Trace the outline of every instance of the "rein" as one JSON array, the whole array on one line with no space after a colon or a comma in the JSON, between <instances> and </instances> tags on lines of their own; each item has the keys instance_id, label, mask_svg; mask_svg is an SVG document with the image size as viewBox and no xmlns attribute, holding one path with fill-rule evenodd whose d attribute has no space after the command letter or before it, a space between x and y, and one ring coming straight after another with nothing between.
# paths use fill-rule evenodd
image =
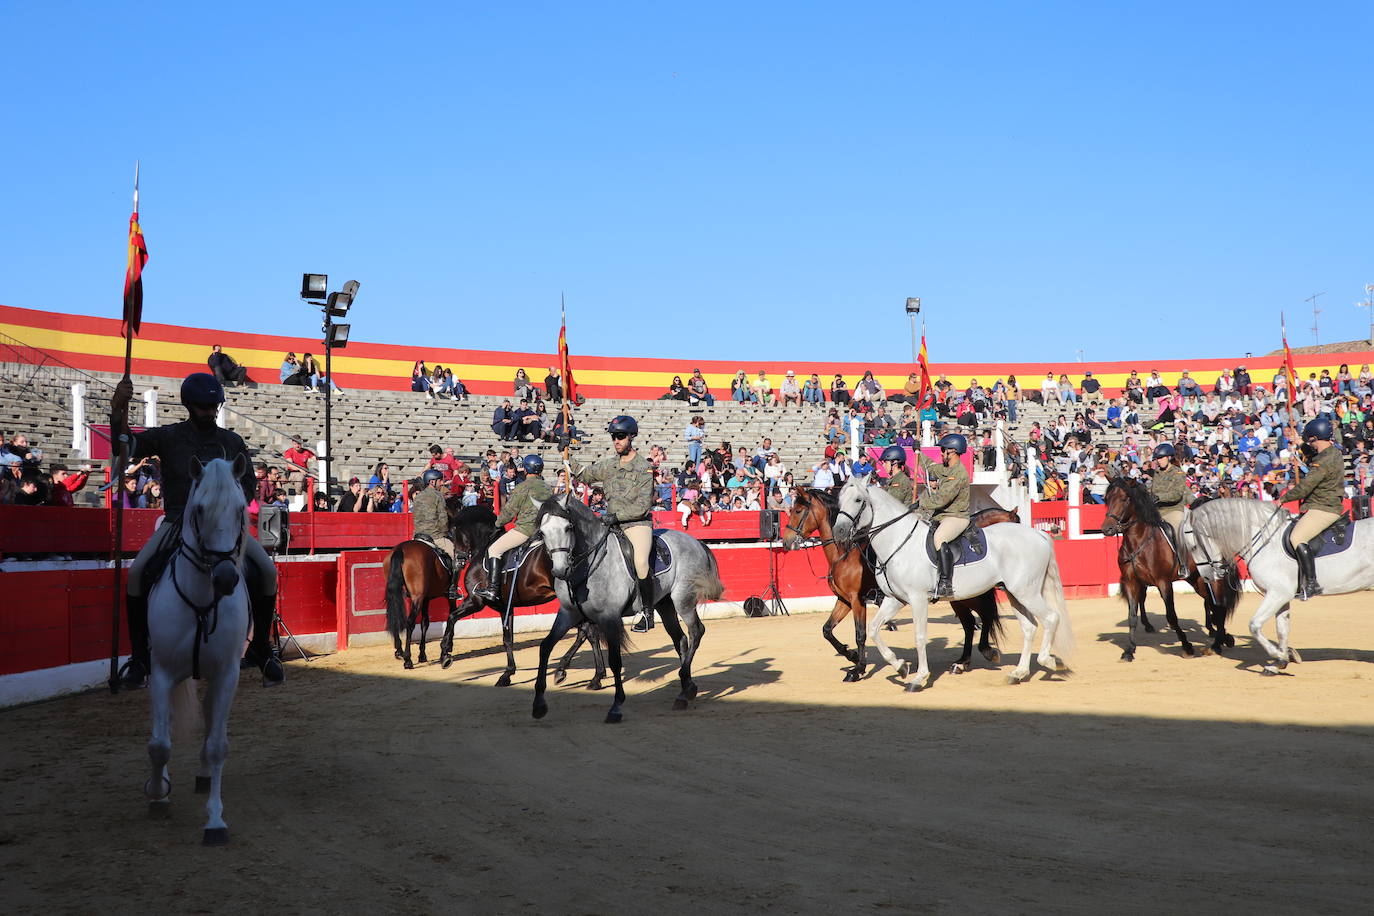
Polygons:
<instances>
[{"instance_id":1,"label":"rein","mask_svg":"<svg viewBox=\"0 0 1374 916\"><path fill-rule=\"evenodd\" d=\"M874 559L874 574L885 574L885 568L894 556L912 539L922 522L921 517L916 517L912 528L898 545L882 560ZM867 535L870 546L877 548L873 540L874 536L895 524L914 515L915 507L913 506L885 522L868 528ZM865 508L873 515L871 504L866 498L862 507L857 514L851 514L842 509L838 511L837 519L841 517L849 518L853 524L856 534L860 527L858 520Z\"/></svg>"}]
</instances>

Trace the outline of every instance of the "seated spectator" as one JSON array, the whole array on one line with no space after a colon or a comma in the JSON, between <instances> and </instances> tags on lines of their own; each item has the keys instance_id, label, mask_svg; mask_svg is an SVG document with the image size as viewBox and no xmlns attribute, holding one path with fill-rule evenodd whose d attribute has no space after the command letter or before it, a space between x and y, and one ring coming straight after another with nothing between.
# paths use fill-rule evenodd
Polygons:
<instances>
[{"instance_id":1,"label":"seated spectator","mask_svg":"<svg viewBox=\"0 0 1374 916\"><path fill-rule=\"evenodd\" d=\"M1109 405L1106 412L1106 424L1115 429L1120 429L1122 426L1122 417L1123 413L1119 399L1114 398L1109 401Z\"/></svg>"},{"instance_id":2,"label":"seated spectator","mask_svg":"<svg viewBox=\"0 0 1374 916\"><path fill-rule=\"evenodd\" d=\"M1145 398L1147 403L1153 406L1155 399L1170 397L1170 391L1163 381L1157 369L1152 371L1145 384Z\"/></svg>"},{"instance_id":3,"label":"seated spectator","mask_svg":"<svg viewBox=\"0 0 1374 916\"><path fill-rule=\"evenodd\" d=\"M1084 378L1081 387L1082 394L1084 398L1091 398L1095 400L1100 391L1101 387L1100 383L1093 375L1092 371L1089 370L1084 372Z\"/></svg>"},{"instance_id":4,"label":"seated spectator","mask_svg":"<svg viewBox=\"0 0 1374 916\"><path fill-rule=\"evenodd\" d=\"M13 458L5 463L19 465L21 476L30 476L35 475L40 471L43 454L42 450L31 445L28 436L23 433L16 433L3 449Z\"/></svg>"},{"instance_id":5,"label":"seated spectator","mask_svg":"<svg viewBox=\"0 0 1374 916\"><path fill-rule=\"evenodd\" d=\"M1066 374L1061 373L1057 385L1057 391L1060 405L1071 404L1077 403L1078 399L1078 393Z\"/></svg>"},{"instance_id":6,"label":"seated spectator","mask_svg":"<svg viewBox=\"0 0 1374 916\"><path fill-rule=\"evenodd\" d=\"M808 379L802 384L802 397L803 403L812 404L823 404L825 401L825 394L823 390L817 373L812 373Z\"/></svg>"},{"instance_id":7,"label":"seated spectator","mask_svg":"<svg viewBox=\"0 0 1374 916\"><path fill-rule=\"evenodd\" d=\"M509 398L498 407L494 409L491 427L493 433L503 441L513 441L517 436L515 420L515 414Z\"/></svg>"},{"instance_id":8,"label":"seated spectator","mask_svg":"<svg viewBox=\"0 0 1374 916\"><path fill-rule=\"evenodd\" d=\"M800 406L802 391L800 386L796 380L794 370L788 369L779 392L782 406L795 405Z\"/></svg>"},{"instance_id":9,"label":"seated spectator","mask_svg":"<svg viewBox=\"0 0 1374 916\"><path fill-rule=\"evenodd\" d=\"M869 419L867 424L871 438L876 442L876 438L881 435L890 438L895 437L896 422L886 411L885 406L878 406L875 412Z\"/></svg>"},{"instance_id":10,"label":"seated spectator","mask_svg":"<svg viewBox=\"0 0 1374 916\"><path fill-rule=\"evenodd\" d=\"M679 376L674 375L665 394L661 395L658 400L668 400L687 401L689 398L689 392Z\"/></svg>"},{"instance_id":11,"label":"seated spectator","mask_svg":"<svg viewBox=\"0 0 1374 916\"><path fill-rule=\"evenodd\" d=\"M847 444L848 436L845 426L839 415L837 408L829 408L823 430L823 434L827 442L832 445L838 444L842 445Z\"/></svg>"},{"instance_id":12,"label":"seated spectator","mask_svg":"<svg viewBox=\"0 0 1374 916\"><path fill-rule=\"evenodd\" d=\"M445 378L445 385L452 400L466 402L468 399L468 392L461 380L454 376L451 368L445 368L444 372Z\"/></svg>"},{"instance_id":13,"label":"seated spectator","mask_svg":"<svg viewBox=\"0 0 1374 916\"><path fill-rule=\"evenodd\" d=\"M374 471L367 486L372 489L379 488L389 497L394 495L393 483L390 479L390 472L389 465L384 462L379 462L374 466Z\"/></svg>"},{"instance_id":14,"label":"seated spectator","mask_svg":"<svg viewBox=\"0 0 1374 916\"><path fill-rule=\"evenodd\" d=\"M1124 392L1126 404L1141 404L1144 400L1144 393L1143 382L1138 376L1137 370L1132 369L1126 381Z\"/></svg>"},{"instance_id":15,"label":"seated spectator","mask_svg":"<svg viewBox=\"0 0 1374 916\"><path fill-rule=\"evenodd\" d=\"M287 495L285 489L277 488L273 492L269 501L265 505L284 509L288 508Z\"/></svg>"},{"instance_id":16,"label":"seated spectator","mask_svg":"<svg viewBox=\"0 0 1374 916\"><path fill-rule=\"evenodd\" d=\"M330 500L327 494L322 491L316 491L314 495L311 511L322 512L326 512L331 511Z\"/></svg>"},{"instance_id":17,"label":"seated spectator","mask_svg":"<svg viewBox=\"0 0 1374 916\"><path fill-rule=\"evenodd\" d=\"M553 367L548 367L545 382L545 390L547 399L555 403L561 403L563 396L561 374Z\"/></svg>"},{"instance_id":18,"label":"seated spectator","mask_svg":"<svg viewBox=\"0 0 1374 916\"><path fill-rule=\"evenodd\" d=\"M514 438L520 441L534 441L542 438L542 426L540 418L530 407L527 399L522 398L517 409L512 414L514 433Z\"/></svg>"},{"instance_id":19,"label":"seated spectator","mask_svg":"<svg viewBox=\"0 0 1374 916\"><path fill-rule=\"evenodd\" d=\"M282 385L300 386L305 387L308 383L308 373L304 372L294 352L287 352L279 371L280 381Z\"/></svg>"},{"instance_id":20,"label":"seated spectator","mask_svg":"<svg viewBox=\"0 0 1374 916\"><path fill-rule=\"evenodd\" d=\"M974 411L981 415L987 412L991 405L990 396L984 387L978 383L977 378L970 378L970 384L964 393L964 399L970 403Z\"/></svg>"},{"instance_id":21,"label":"seated spectator","mask_svg":"<svg viewBox=\"0 0 1374 916\"><path fill-rule=\"evenodd\" d=\"M740 369L731 381L731 398L738 403L756 402L757 398L752 391L744 370Z\"/></svg>"},{"instance_id":22,"label":"seated spectator","mask_svg":"<svg viewBox=\"0 0 1374 916\"><path fill-rule=\"evenodd\" d=\"M1196 399L1202 395L1202 389L1190 375L1189 370L1183 370L1181 374L1177 385L1174 390L1180 397Z\"/></svg>"},{"instance_id":23,"label":"seated spectator","mask_svg":"<svg viewBox=\"0 0 1374 916\"><path fill-rule=\"evenodd\" d=\"M1235 393L1242 396L1250 396L1252 389L1252 383L1251 378L1244 364L1240 364L1235 371L1233 378L1234 378ZM1345 374L1347 381L1350 381L1349 367L1342 363L1341 369Z\"/></svg>"},{"instance_id":24,"label":"seated spectator","mask_svg":"<svg viewBox=\"0 0 1374 916\"><path fill-rule=\"evenodd\" d=\"M764 407L772 407L776 404L771 383L767 378L765 370L760 369L757 376L751 384L754 401Z\"/></svg>"},{"instance_id":25,"label":"seated spectator","mask_svg":"<svg viewBox=\"0 0 1374 916\"><path fill-rule=\"evenodd\" d=\"M1229 369L1223 369L1214 387L1214 393L1221 397L1223 397L1234 392L1235 388L1234 378Z\"/></svg>"},{"instance_id":26,"label":"seated spectator","mask_svg":"<svg viewBox=\"0 0 1374 916\"><path fill-rule=\"evenodd\" d=\"M901 392L888 394L888 400L895 403L914 404L920 402L921 388L917 372L910 372Z\"/></svg>"},{"instance_id":27,"label":"seated spectator","mask_svg":"<svg viewBox=\"0 0 1374 916\"><path fill-rule=\"evenodd\" d=\"M422 392L426 393L427 397L432 397L430 377L424 360L420 359L415 362L412 372L411 390L415 392Z\"/></svg>"},{"instance_id":28,"label":"seated spectator","mask_svg":"<svg viewBox=\"0 0 1374 916\"><path fill-rule=\"evenodd\" d=\"M1105 427L1097 418L1095 409L1089 408L1084 415L1084 425L1086 429L1092 432L1104 431Z\"/></svg>"},{"instance_id":29,"label":"seated spectator","mask_svg":"<svg viewBox=\"0 0 1374 916\"><path fill-rule=\"evenodd\" d=\"M227 354L223 352L221 345L212 345L212 351L207 360L207 365L218 380L225 385L244 385L247 380L247 371Z\"/></svg>"},{"instance_id":30,"label":"seated spectator","mask_svg":"<svg viewBox=\"0 0 1374 916\"><path fill-rule=\"evenodd\" d=\"M51 468L51 476L52 484L48 501L49 505L69 507L74 505L73 495L82 489L88 481L89 475L89 465L77 472L72 472L63 464L54 464Z\"/></svg>"},{"instance_id":31,"label":"seated spectator","mask_svg":"<svg viewBox=\"0 0 1374 916\"><path fill-rule=\"evenodd\" d=\"M298 435L291 436L292 446L283 452L283 458L293 466L286 469L288 482L303 482L307 475L308 463L317 457L314 452L304 446L302 437Z\"/></svg>"},{"instance_id":32,"label":"seated spectator","mask_svg":"<svg viewBox=\"0 0 1374 916\"><path fill-rule=\"evenodd\" d=\"M116 499L116 505L125 509L136 509L143 508L143 495L140 490L137 476L126 476L119 491L119 495ZM21 503L16 497L16 504L35 504L33 503ZM24 482L31 482L31 478L23 478Z\"/></svg>"},{"instance_id":33,"label":"seated spectator","mask_svg":"<svg viewBox=\"0 0 1374 916\"><path fill-rule=\"evenodd\" d=\"M851 399L847 384L841 374L837 373L834 378L830 386L831 394L831 402L835 404L846 404L850 403Z\"/></svg>"},{"instance_id":34,"label":"seated spectator","mask_svg":"<svg viewBox=\"0 0 1374 916\"><path fill-rule=\"evenodd\" d=\"M856 387L854 397L856 401L875 407L886 402L886 394L880 383L876 379L871 370L866 370L861 380Z\"/></svg>"},{"instance_id":35,"label":"seated spectator","mask_svg":"<svg viewBox=\"0 0 1374 916\"><path fill-rule=\"evenodd\" d=\"M1057 471L1048 471L1044 483L1042 498L1047 501L1067 499L1067 488L1063 479Z\"/></svg>"},{"instance_id":36,"label":"seated spectator","mask_svg":"<svg viewBox=\"0 0 1374 916\"><path fill-rule=\"evenodd\" d=\"M516 373L513 385L514 389L513 394L516 399L532 400L534 396L534 388L531 381L523 368L519 368Z\"/></svg>"},{"instance_id":37,"label":"seated spectator","mask_svg":"<svg viewBox=\"0 0 1374 916\"><path fill-rule=\"evenodd\" d=\"M695 368L687 384L689 404L694 407L698 406L704 401L708 407L714 406L715 401L714 396L710 394L708 386L699 368Z\"/></svg>"},{"instance_id":38,"label":"seated spectator","mask_svg":"<svg viewBox=\"0 0 1374 916\"><path fill-rule=\"evenodd\" d=\"M436 396L441 396L447 393L443 387L444 379L444 370L441 365L437 364L430 373L430 389Z\"/></svg>"},{"instance_id":39,"label":"seated spectator","mask_svg":"<svg viewBox=\"0 0 1374 916\"><path fill-rule=\"evenodd\" d=\"M1049 407L1052 398L1058 400L1059 394L1059 389L1052 372L1047 372L1039 387L1043 405ZM1063 401L1058 401L1060 407Z\"/></svg>"},{"instance_id":40,"label":"seated spectator","mask_svg":"<svg viewBox=\"0 0 1374 916\"><path fill-rule=\"evenodd\" d=\"M1353 393L1359 397L1364 398L1368 397L1374 393L1374 374L1372 374L1369 364L1364 364L1354 382L1353 389Z\"/></svg>"}]
</instances>

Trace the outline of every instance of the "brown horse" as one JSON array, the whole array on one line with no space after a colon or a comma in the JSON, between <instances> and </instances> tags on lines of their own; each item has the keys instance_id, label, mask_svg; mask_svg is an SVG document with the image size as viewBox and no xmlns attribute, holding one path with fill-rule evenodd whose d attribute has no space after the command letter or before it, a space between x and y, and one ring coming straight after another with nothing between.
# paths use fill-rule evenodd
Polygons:
<instances>
[{"instance_id":1,"label":"brown horse","mask_svg":"<svg viewBox=\"0 0 1374 916\"><path fill-rule=\"evenodd\" d=\"M1156 632L1145 614L1144 602L1147 588L1153 585L1163 598L1167 622L1179 638L1183 654L1192 657L1195 651L1179 622L1174 605L1173 583L1177 574L1176 559L1168 537L1161 526L1165 525L1148 490L1143 484L1129 478L1117 477L1109 485L1106 495L1107 512L1102 531L1108 536L1122 535L1118 556L1121 594L1128 604L1128 640L1121 657L1125 661L1133 661L1135 656L1137 616L1146 633ZM1239 601L1239 590L1231 576L1212 582L1199 575L1196 563L1188 555L1186 580L1204 601L1204 624L1212 641L1211 649L1218 653L1234 645L1234 638L1226 630L1226 624Z\"/></svg>"},{"instance_id":2,"label":"brown horse","mask_svg":"<svg viewBox=\"0 0 1374 916\"><path fill-rule=\"evenodd\" d=\"M383 562L383 573L386 583L387 629L395 645L395 657L402 660L406 669L414 668L411 655L412 632L418 616L421 628L418 652L419 663L426 663L426 638L430 621L429 604L431 599L447 597L450 576L440 563L433 546L413 538L396 545ZM451 612L455 602L450 596L448 600ZM402 630L405 635L404 651L401 642Z\"/></svg>"},{"instance_id":3,"label":"brown horse","mask_svg":"<svg viewBox=\"0 0 1374 916\"><path fill-rule=\"evenodd\" d=\"M867 608L864 598L878 589L871 565L865 559L866 541L842 550L834 540L831 528L837 508L833 495L825 491L798 486L793 489L793 504L782 539L785 548L794 549L800 539L819 538L830 568L827 579L837 601L822 630L824 638L844 657L854 665L844 676L844 682L855 682L862 678L866 670L865 652ZM1000 663L1000 652L992 642L993 634L1001 635L1001 624L994 595L991 591L975 599L950 602L952 609L962 624L965 634L963 653L950 669L953 674L963 673L969 668L975 631L979 629L974 617L980 618L983 625L978 647L981 654L992 664ZM1005 521L1020 521L1017 512L991 507L975 514L973 522L980 527ZM851 650L833 635L834 627L851 611L854 617L856 648Z\"/></svg>"}]
</instances>

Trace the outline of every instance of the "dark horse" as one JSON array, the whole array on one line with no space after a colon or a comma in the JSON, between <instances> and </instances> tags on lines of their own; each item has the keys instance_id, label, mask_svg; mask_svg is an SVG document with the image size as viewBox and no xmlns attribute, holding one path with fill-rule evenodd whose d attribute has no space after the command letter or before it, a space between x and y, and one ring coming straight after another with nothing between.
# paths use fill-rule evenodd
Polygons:
<instances>
[{"instance_id":1,"label":"dark horse","mask_svg":"<svg viewBox=\"0 0 1374 916\"><path fill-rule=\"evenodd\" d=\"M823 636L837 652L855 665L845 675L844 682L860 681L866 670L865 652L867 607L863 597L878 589L871 565L865 560L866 540L842 550L833 539L832 526L837 509L836 497L827 491L798 486L793 488L793 504L782 539L785 548L792 550L800 539L819 538L830 567L827 580L838 601L823 627ZM974 634L978 628L975 615L983 622L978 651L992 664L1000 663L1000 652L991 639L1002 632L994 594L989 592L975 599L952 601L950 605L966 632L963 653L950 669L954 675L967 671L971 658ZM984 509L973 517L973 524L981 527L1005 521L1019 522L1018 513L999 508ZM851 650L833 635L834 627L851 611L854 619L856 648Z\"/></svg>"},{"instance_id":2,"label":"dark horse","mask_svg":"<svg viewBox=\"0 0 1374 916\"><path fill-rule=\"evenodd\" d=\"M427 663L426 648L430 600L447 597L450 581L449 575L440 562L433 547L425 542L412 539L397 544L383 562L387 611L387 629L393 640L396 658L403 660L405 669L413 668L411 653L412 632L418 616L421 627L418 655L419 663ZM456 497L451 497L446 505L449 517L449 535L455 544L458 555L454 561L460 565L465 562L464 551L454 536L454 527L465 511L483 512L494 522L490 509L460 510ZM454 613L455 601L449 597L450 616ZM401 646L401 633L404 629L406 646Z\"/></svg>"},{"instance_id":3,"label":"dark horse","mask_svg":"<svg viewBox=\"0 0 1374 916\"><path fill-rule=\"evenodd\" d=\"M498 590L501 599L494 603L488 603L473 595L478 587L485 584L486 575L481 561L486 555L487 549L498 533L495 528L495 514L488 506L475 506L451 512L451 535L457 550L465 559L466 568L461 577L465 595L459 603L450 606L450 613L440 645L440 663L446 669L453 663L454 627L458 621L489 607L501 614L503 642L506 653L507 666L497 681L497 686L509 686L516 669L514 658L514 608L540 605L556 599L548 554L539 542L524 560L513 582L515 592L507 613L508 588ZM589 624L579 629L578 637L571 650L561 660L554 674L555 683L561 683L573 656L584 640L591 642L596 670L588 685L588 689L599 690L606 672L601 639Z\"/></svg>"},{"instance_id":4,"label":"dark horse","mask_svg":"<svg viewBox=\"0 0 1374 916\"><path fill-rule=\"evenodd\" d=\"M1106 495L1107 512L1102 530L1108 536L1122 535L1118 556L1121 594L1128 604L1128 638L1121 660L1133 661L1135 656L1137 615L1146 633L1156 631L1146 616L1144 604L1147 587L1154 586L1163 598L1167 621L1179 638L1184 655L1192 657L1195 651L1179 622L1175 610L1173 584L1177 573L1176 560L1167 535L1162 528L1165 524L1146 485L1128 478L1117 477L1110 483ZM1234 639L1226 630L1226 624L1240 599L1237 584L1230 576L1214 582L1201 577L1192 556L1187 556L1187 581L1204 602L1204 624L1212 640L1211 649L1216 652L1234 646Z\"/></svg>"}]
</instances>

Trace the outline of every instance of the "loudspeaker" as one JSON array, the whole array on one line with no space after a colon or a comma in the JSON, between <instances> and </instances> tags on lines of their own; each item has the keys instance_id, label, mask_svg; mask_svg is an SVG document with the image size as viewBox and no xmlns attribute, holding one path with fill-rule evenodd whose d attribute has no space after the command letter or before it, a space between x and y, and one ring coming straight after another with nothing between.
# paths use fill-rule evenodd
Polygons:
<instances>
[{"instance_id":1,"label":"loudspeaker","mask_svg":"<svg viewBox=\"0 0 1374 916\"><path fill-rule=\"evenodd\" d=\"M760 539L767 541L777 540L779 538L780 524L779 510L764 509L759 512L760 530Z\"/></svg>"},{"instance_id":2,"label":"loudspeaker","mask_svg":"<svg viewBox=\"0 0 1374 916\"><path fill-rule=\"evenodd\" d=\"M265 550L269 552L286 552L289 540L289 515L287 509L276 506L262 506L259 513L258 528L258 539Z\"/></svg>"}]
</instances>

